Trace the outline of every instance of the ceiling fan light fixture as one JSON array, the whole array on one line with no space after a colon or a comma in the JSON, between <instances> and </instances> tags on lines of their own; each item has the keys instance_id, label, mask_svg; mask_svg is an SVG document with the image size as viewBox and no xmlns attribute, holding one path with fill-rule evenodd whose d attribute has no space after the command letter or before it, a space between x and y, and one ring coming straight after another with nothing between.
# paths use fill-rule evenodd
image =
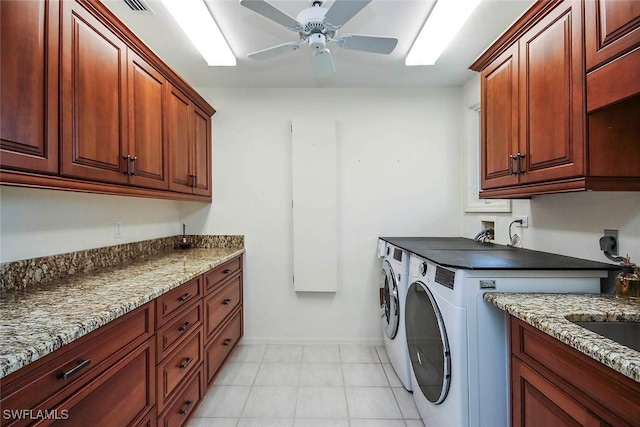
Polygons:
<instances>
[{"instance_id":1,"label":"ceiling fan light fixture","mask_svg":"<svg viewBox=\"0 0 640 427\"><path fill-rule=\"evenodd\" d=\"M161 0L164 5L169 12L206 61L209 66L236 66L236 58L206 5L203 0Z\"/></svg>"},{"instance_id":2,"label":"ceiling fan light fixture","mask_svg":"<svg viewBox=\"0 0 640 427\"><path fill-rule=\"evenodd\" d=\"M479 4L481 0L438 0L432 10L405 59L405 66L433 65L456 35Z\"/></svg>"}]
</instances>

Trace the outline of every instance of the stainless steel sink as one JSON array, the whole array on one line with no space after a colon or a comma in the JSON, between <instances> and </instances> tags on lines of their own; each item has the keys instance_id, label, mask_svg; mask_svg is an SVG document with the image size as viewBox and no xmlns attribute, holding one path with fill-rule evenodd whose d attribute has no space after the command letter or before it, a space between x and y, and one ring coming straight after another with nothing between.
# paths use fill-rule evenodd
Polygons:
<instances>
[{"instance_id":1,"label":"stainless steel sink","mask_svg":"<svg viewBox=\"0 0 640 427\"><path fill-rule=\"evenodd\" d=\"M596 321L573 321L573 323L619 343L633 349L640 351L640 322L636 322Z\"/></svg>"}]
</instances>

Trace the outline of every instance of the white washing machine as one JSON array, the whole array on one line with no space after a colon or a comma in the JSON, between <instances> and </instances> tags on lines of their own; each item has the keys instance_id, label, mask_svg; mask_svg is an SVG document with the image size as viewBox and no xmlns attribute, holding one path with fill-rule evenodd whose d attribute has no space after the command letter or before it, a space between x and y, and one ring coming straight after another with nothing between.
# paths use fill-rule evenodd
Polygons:
<instances>
[{"instance_id":1,"label":"white washing machine","mask_svg":"<svg viewBox=\"0 0 640 427\"><path fill-rule=\"evenodd\" d=\"M608 276L604 270L513 270L463 269L447 268L411 253L408 287L405 308L407 343L410 356L413 396L426 427L506 427L510 425L509 394L509 353L507 335L507 314L482 299L484 292L600 293L600 278ZM487 251L481 254L473 254L496 264L503 262ZM462 256L450 250L449 256ZM508 255L497 253L498 258Z\"/></svg>"},{"instance_id":2,"label":"white washing machine","mask_svg":"<svg viewBox=\"0 0 640 427\"><path fill-rule=\"evenodd\" d=\"M380 239L378 247L378 255L383 258L379 284L379 294L381 319L385 349L392 366L405 388L411 392L411 371L407 347L404 317L404 306L408 281L409 253Z\"/></svg>"}]
</instances>

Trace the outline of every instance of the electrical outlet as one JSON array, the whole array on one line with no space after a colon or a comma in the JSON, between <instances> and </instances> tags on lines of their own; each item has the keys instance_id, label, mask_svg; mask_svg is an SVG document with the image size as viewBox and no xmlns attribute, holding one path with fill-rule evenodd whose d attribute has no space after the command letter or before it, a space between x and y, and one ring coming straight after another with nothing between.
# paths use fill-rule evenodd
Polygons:
<instances>
[{"instance_id":1,"label":"electrical outlet","mask_svg":"<svg viewBox=\"0 0 640 427\"><path fill-rule=\"evenodd\" d=\"M528 220L528 216L517 216L516 215L515 220L521 220L522 222L521 224L517 223L515 225L519 227L526 228L528 228L529 225Z\"/></svg>"},{"instance_id":2,"label":"electrical outlet","mask_svg":"<svg viewBox=\"0 0 640 427\"><path fill-rule=\"evenodd\" d=\"M114 238L117 239L122 238L122 221L120 220L114 220Z\"/></svg>"},{"instance_id":3,"label":"electrical outlet","mask_svg":"<svg viewBox=\"0 0 640 427\"><path fill-rule=\"evenodd\" d=\"M605 229L604 232L604 236L609 236L613 237L616 243L611 249L610 253L615 256L619 255L619 245L618 234L618 230L609 229Z\"/></svg>"}]
</instances>

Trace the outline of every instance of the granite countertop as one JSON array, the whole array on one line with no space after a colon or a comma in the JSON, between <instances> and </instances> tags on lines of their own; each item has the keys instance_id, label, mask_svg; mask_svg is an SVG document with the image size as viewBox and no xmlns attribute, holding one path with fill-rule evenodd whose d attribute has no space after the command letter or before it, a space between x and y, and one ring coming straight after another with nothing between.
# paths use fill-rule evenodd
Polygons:
<instances>
[{"instance_id":1,"label":"granite countertop","mask_svg":"<svg viewBox=\"0 0 640 427\"><path fill-rule=\"evenodd\" d=\"M75 340L154 299L170 290L243 253L243 248L199 248L182 251L175 250L137 259L125 264L74 275L44 284L10 291L0 294L0 311L1 315L0 330L0 379L5 376Z\"/></svg>"},{"instance_id":2,"label":"granite countertop","mask_svg":"<svg viewBox=\"0 0 640 427\"><path fill-rule=\"evenodd\" d=\"M485 293L484 299L517 318L552 336L575 349L634 380L640 383L640 352L625 346L579 326L568 320L579 321L631 321L640 322L640 302L621 300L612 295L576 294L543 294Z\"/></svg>"}]
</instances>

